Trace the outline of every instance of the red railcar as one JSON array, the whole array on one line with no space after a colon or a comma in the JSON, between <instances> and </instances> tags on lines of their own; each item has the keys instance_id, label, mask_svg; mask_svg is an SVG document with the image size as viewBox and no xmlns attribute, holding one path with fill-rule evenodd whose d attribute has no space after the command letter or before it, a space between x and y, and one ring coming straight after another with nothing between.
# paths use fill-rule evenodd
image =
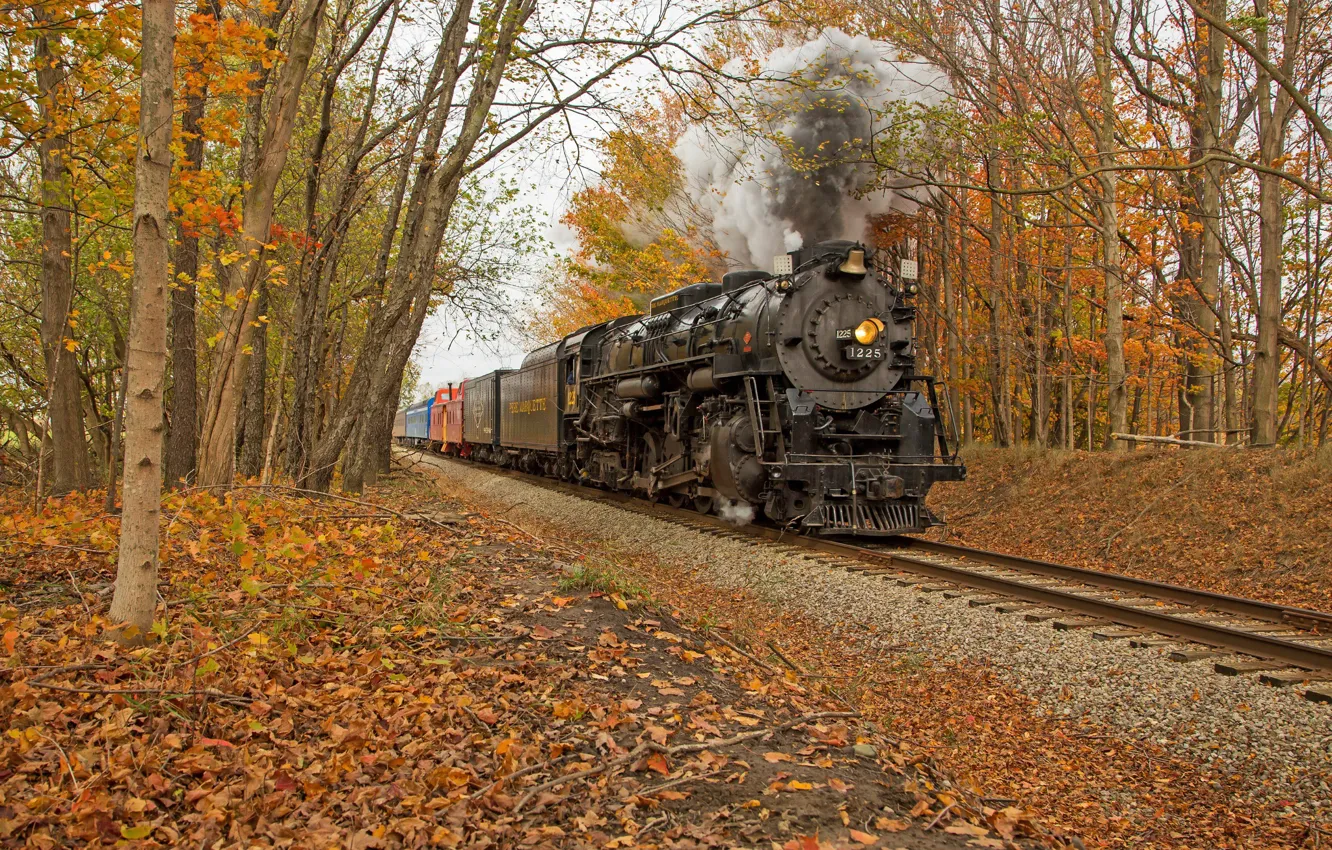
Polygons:
<instances>
[{"instance_id":1,"label":"red railcar","mask_svg":"<svg viewBox=\"0 0 1332 850\"><path fill-rule=\"evenodd\" d=\"M443 424L442 452L464 457L471 453L463 440L463 399L466 384L465 380L454 389L451 398L440 405Z\"/></svg>"},{"instance_id":2,"label":"red railcar","mask_svg":"<svg viewBox=\"0 0 1332 850\"><path fill-rule=\"evenodd\" d=\"M432 406L430 410L429 435L430 447L437 451L441 451L446 441L445 432L445 416L444 405L455 397L454 385L450 384L446 387L436 390Z\"/></svg>"}]
</instances>

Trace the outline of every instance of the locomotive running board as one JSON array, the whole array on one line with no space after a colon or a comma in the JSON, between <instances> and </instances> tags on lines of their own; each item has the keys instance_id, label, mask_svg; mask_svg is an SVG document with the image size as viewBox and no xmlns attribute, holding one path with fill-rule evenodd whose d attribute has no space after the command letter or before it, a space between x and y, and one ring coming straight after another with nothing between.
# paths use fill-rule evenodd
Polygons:
<instances>
[{"instance_id":1,"label":"locomotive running board","mask_svg":"<svg viewBox=\"0 0 1332 850\"><path fill-rule=\"evenodd\" d=\"M915 505L861 501L855 502L826 502L813 510L805 519L803 525L819 534L846 534L872 536L881 536L921 531L919 507Z\"/></svg>"}]
</instances>

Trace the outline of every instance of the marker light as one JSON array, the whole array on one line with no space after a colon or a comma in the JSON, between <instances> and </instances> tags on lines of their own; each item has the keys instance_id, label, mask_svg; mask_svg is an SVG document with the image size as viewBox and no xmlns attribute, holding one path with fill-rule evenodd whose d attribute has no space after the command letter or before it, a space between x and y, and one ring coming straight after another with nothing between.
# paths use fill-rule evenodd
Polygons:
<instances>
[{"instance_id":1,"label":"marker light","mask_svg":"<svg viewBox=\"0 0 1332 850\"><path fill-rule=\"evenodd\" d=\"M876 340L885 327L883 322L877 318L872 317L864 321L855 329L854 334L856 340L863 345L870 345Z\"/></svg>"}]
</instances>

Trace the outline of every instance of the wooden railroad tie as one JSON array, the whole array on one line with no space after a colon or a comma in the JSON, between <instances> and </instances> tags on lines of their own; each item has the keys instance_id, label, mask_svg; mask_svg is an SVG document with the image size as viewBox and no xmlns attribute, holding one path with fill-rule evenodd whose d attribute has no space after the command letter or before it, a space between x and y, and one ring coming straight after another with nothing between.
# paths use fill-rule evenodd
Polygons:
<instances>
[{"instance_id":1,"label":"wooden railroad tie","mask_svg":"<svg viewBox=\"0 0 1332 850\"><path fill-rule=\"evenodd\" d=\"M1179 644L1180 640L1164 637L1154 638L1150 637L1130 638L1130 646L1134 648L1155 648Z\"/></svg>"},{"instance_id":2,"label":"wooden railroad tie","mask_svg":"<svg viewBox=\"0 0 1332 850\"><path fill-rule=\"evenodd\" d=\"M1119 628L1117 629L1105 629L1096 631L1092 635L1094 639L1105 641L1126 638L1138 637L1151 634L1149 631L1137 628Z\"/></svg>"},{"instance_id":3,"label":"wooden railroad tie","mask_svg":"<svg viewBox=\"0 0 1332 850\"><path fill-rule=\"evenodd\" d=\"M1225 651L1219 650L1202 649L1204 650L1179 650L1169 653L1168 659L1174 662L1190 662L1228 656L1233 654Z\"/></svg>"},{"instance_id":4,"label":"wooden railroad tie","mask_svg":"<svg viewBox=\"0 0 1332 850\"><path fill-rule=\"evenodd\" d=\"M1297 670L1286 672L1273 672L1260 674L1259 679L1260 683L1275 687L1285 687L1306 682L1332 682L1332 673L1322 672L1313 672Z\"/></svg>"},{"instance_id":5,"label":"wooden railroad tie","mask_svg":"<svg viewBox=\"0 0 1332 850\"><path fill-rule=\"evenodd\" d=\"M1052 624L1054 629L1062 631L1067 631L1099 626L1105 625L1106 621L1100 618L1088 617L1076 617L1072 618L1063 618L1055 619Z\"/></svg>"},{"instance_id":6,"label":"wooden railroad tie","mask_svg":"<svg viewBox=\"0 0 1332 850\"><path fill-rule=\"evenodd\" d=\"M1252 660L1253 661L1219 662L1214 665L1215 672L1229 676L1236 676L1254 672L1289 670L1289 665L1270 661Z\"/></svg>"}]
</instances>

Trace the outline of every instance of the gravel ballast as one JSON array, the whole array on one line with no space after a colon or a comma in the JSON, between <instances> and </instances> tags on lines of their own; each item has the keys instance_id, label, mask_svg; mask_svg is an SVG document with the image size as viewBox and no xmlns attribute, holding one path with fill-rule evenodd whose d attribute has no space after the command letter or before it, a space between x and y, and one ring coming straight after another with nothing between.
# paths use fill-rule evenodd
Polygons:
<instances>
[{"instance_id":1,"label":"gravel ballast","mask_svg":"<svg viewBox=\"0 0 1332 850\"><path fill-rule=\"evenodd\" d=\"M423 461L443 472L444 487L452 483L519 526L532 521L567 530L566 541L584 537L628 554L648 553L665 562L699 570L699 576L715 586L745 590L774 605L803 612L836 628L852 622L875 626L873 646L905 646L940 659L989 664L1002 680L1030 695L1051 715L1100 723L1157 744L1190 761L1244 777L1256 802L1284 801L1298 815L1321 819L1332 813L1332 707L1305 700L1296 688L1276 688L1261 684L1253 676L1225 677L1212 671L1212 661L1177 663L1166 658L1172 648L1132 648L1127 641L1096 641L1087 630L1057 631L1047 623L1029 623L1017 614L1001 615L987 607L970 607L965 596L953 599L844 570L774 547L721 538L611 506L552 491L474 466L428 457ZM1114 801L1114 789L1102 789L1108 801Z\"/></svg>"}]
</instances>

